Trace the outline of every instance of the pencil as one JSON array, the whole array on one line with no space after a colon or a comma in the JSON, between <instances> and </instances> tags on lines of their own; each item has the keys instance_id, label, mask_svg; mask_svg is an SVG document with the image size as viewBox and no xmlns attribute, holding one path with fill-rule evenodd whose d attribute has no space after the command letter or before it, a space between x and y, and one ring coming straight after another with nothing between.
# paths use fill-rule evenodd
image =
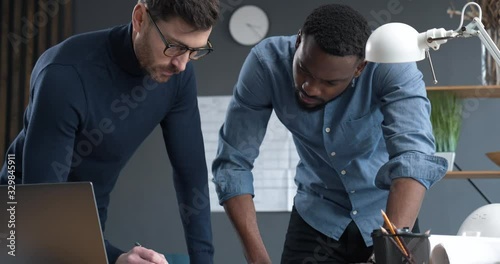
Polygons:
<instances>
[{"instance_id":1,"label":"pencil","mask_svg":"<svg viewBox=\"0 0 500 264\"><path fill-rule=\"evenodd\" d=\"M394 229L393 224L392 224L387 216L383 210L381 210L382 215L387 226L388 226L391 233L391 234L396 235L395 238L395 239L402 251L405 256L408 256L408 254L403 246L399 236L398 237Z\"/></svg>"},{"instance_id":2,"label":"pencil","mask_svg":"<svg viewBox=\"0 0 500 264\"><path fill-rule=\"evenodd\" d=\"M389 240L396 246L403 255L403 256L408 262L409 263L414 263L414 262L411 258L411 256L406 256L406 254L403 249L398 244L394 239L394 237L388 236ZM389 235L388 231L384 228L381 225L380 228L383 234L388 235Z\"/></svg>"},{"instance_id":3,"label":"pencil","mask_svg":"<svg viewBox=\"0 0 500 264\"><path fill-rule=\"evenodd\" d=\"M403 240L405 239L403 239L398 236L400 239L401 245L402 243L403 248L407 253L409 258L412 258L411 253L411 252L407 246L405 241ZM396 227L393 223L392 226L393 226L396 231L397 229Z\"/></svg>"}]
</instances>

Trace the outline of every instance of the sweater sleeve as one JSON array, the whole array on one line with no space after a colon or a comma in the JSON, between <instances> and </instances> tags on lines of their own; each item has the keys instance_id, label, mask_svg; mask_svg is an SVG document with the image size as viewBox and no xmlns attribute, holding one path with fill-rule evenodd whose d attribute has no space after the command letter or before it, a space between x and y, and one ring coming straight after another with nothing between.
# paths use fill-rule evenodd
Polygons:
<instances>
[{"instance_id":1,"label":"sweater sleeve","mask_svg":"<svg viewBox=\"0 0 500 264\"><path fill-rule=\"evenodd\" d=\"M86 110L86 103L81 81L76 71L72 66L60 65L49 65L36 74L33 79L31 97L25 118L27 119L26 135L23 156L23 183L60 182L66 181L71 167L77 165L78 161L73 152L75 137L79 127L83 123Z\"/></svg>"},{"instance_id":2,"label":"sweater sleeve","mask_svg":"<svg viewBox=\"0 0 500 264\"><path fill-rule=\"evenodd\" d=\"M108 263L110 264L114 264L117 260L120 255L126 252L118 248L113 245L107 240L105 240L105 246L107 255Z\"/></svg>"},{"instance_id":3,"label":"sweater sleeve","mask_svg":"<svg viewBox=\"0 0 500 264\"><path fill-rule=\"evenodd\" d=\"M179 209L182 220L189 255L191 264L212 264L214 251L212 243L212 238L208 184L208 175L201 130L200 117L197 101L197 95L196 82L192 65L188 64L187 69L182 75L173 107L161 124L167 150L174 172L174 184L176 191Z\"/></svg>"}]
</instances>

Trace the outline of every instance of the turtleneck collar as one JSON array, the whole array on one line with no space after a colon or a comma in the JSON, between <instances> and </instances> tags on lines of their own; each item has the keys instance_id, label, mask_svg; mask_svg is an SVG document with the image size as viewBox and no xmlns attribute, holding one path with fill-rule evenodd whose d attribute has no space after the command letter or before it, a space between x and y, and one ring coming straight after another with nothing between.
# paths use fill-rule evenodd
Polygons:
<instances>
[{"instance_id":1,"label":"turtleneck collar","mask_svg":"<svg viewBox=\"0 0 500 264\"><path fill-rule=\"evenodd\" d=\"M132 75L136 75L138 76L147 74L141 67L137 58L133 47L132 38L132 22L127 25L117 26L110 31L109 38L109 42L111 53L112 60L121 68L126 72Z\"/></svg>"}]
</instances>

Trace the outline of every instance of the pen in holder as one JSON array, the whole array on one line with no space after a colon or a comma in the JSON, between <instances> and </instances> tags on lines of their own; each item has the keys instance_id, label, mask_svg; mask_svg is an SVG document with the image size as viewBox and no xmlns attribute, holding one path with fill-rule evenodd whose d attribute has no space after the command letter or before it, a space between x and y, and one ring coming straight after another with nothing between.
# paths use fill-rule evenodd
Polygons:
<instances>
[{"instance_id":1,"label":"pen in holder","mask_svg":"<svg viewBox=\"0 0 500 264\"><path fill-rule=\"evenodd\" d=\"M398 232L398 234L390 234L380 229L375 229L371 235L373 239L373 245L376 263L389 264L429 264L430 250L429 234L415 234L410 232L402 231ZM399 247L396 237L402 242L403 248ZM407 254L404 253L408 250Z\"/></svg>"}]
</instances>

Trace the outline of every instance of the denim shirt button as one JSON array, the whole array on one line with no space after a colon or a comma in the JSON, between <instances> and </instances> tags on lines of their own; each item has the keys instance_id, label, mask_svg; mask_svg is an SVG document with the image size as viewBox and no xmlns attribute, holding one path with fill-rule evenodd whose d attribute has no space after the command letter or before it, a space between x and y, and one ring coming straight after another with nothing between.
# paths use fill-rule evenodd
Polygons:
<instances>
[{"instance_id":1,"label":"denim shirt button","mask_svg":"<svg viewBox=\"0 0 500 264\"><path fill-rule=\"evenodd\" d=\"M342 170L341 173L342 175L346 175L344 174L348 173L344 170Z\"/></svg>"},{"instance_id":2,"label":"denim shirt button","mask_svg":"<svg viewBox=\"0 0 500 264\"><path fill-rule=\"evenodd\" d=\"M328 126L325 130L328 134L331 130Z\"/></svg>"},{"instance_id":3,"label":"denim shirt button","mask_svg":"<svg viewBox=\"0 0 500 264\"><path fill-rule=\"evenodd\" d=\"M332 157L336 155L336 152L331 152L331 154L330 154Z\"/></svg>"},{"instance_id":4,"label":"denim shirt button","mask_svg":"<svg viewBox=\"0 0 500 264\"><path fill-rule=\"evenodd\" d=\"M358 213L357 210L355 210L351 212L353 213L351 214L356 215Z\"/></svg>"},{"instance_id":5,"label":"denim shirt button","mask_svg":"<svg viewBox=\"0 0 500 264\"><path fill-rule=\"evenodd\" d=\"M353 194L355 193L355 190L351 190L350 193Z\"/></svg>"}]
</instances>

